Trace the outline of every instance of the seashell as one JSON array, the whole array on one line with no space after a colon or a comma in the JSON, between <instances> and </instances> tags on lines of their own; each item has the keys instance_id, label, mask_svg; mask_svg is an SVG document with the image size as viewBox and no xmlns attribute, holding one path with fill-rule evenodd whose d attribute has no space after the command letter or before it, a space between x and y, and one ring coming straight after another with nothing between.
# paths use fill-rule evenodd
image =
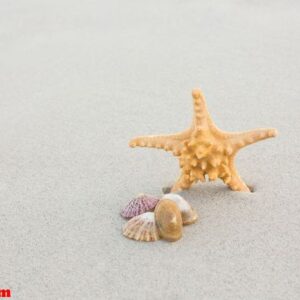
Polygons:
<instances>
[{"instance_id":1,"label":"seashell","mask_svg":"<svg viewBox=\"0 0 300 300\"><path fill-rule=\"evenodd\" d=\"M164 199L159 201L154 211L156 224L160 237L166 240L171 241L176 241L182 237L182 219L181 214L179 208L175 202L167 199Z\"/></svg>"},{"instance_id":2,"label":"seashell","mask_svg":"<svg viewBox=\"0 0 300 300\"><path fill-rule=\"evenodd\" d=\"M175 202L178 206L181 212L182 219L183 223L183 225L188 225L194 223L195 223L198 218L198 214L197 213L184 198L177 194L171 193L163 196L162 199L167 199Z\"/></svg>"},{"instance_id":3,"label":"seashell","mask_svg":"<svg viewBox=\"0 0 300 300\"><path fill-rule=\"evenodd\" d=\"M124 225L123 230L123 235L131 239L133 239L139 241L155 241L159 239L159 236L157 228L155 221L155 217L153 212L149 212L136 216L131 219Z\"/></svg>"},{"instance_id":4,"label":"seashell","mask_svg":"<svg viewBox=\"0 0 300 300\"><path fill-rule=\"evenodd\" d=\"M125 218L131 218L144 213L146 212L153 211L155 207L159 200L160 199L153 196L142 194L141 194L129 202L121 212L121 215Z\"/></svg>"}]
</instances>

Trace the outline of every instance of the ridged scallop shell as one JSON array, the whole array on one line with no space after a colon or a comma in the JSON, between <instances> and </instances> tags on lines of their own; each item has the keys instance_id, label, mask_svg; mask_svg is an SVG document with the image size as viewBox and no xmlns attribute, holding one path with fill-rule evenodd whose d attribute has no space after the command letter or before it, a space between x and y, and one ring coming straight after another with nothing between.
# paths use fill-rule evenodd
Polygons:
<instances>
[{"instance_id":1,"label":"ridged scallop shell","mask_svg":"<svg viewBox=\"0 0 300 300\"><path fill-rule=\"evenodd\" d=\"M194 223L195 223L198 218L198 214L197 213L185 199L179 195L177 194L171 193L163 196L162 199L167 199L172 201L176 203L180 209L183 223L183 225L188 225Z\"/></svg>"},{"instance_id":2,"label":"ridged scallop shell","mask_svg":"<svg viewBox=\"0 0 300 300\"><path fill-rule=\"evenodd\" d=\"M159 201L154 211L156 224L160 237L166 240L171 241L176 241L182 237L182 220L181 213L178 206L174 201L164 199Z\"/></svg>"},{"instance_id":3,"label":"ridged scallop shell","mask_svg":"<svg viewBox=\"0 0 300 300\"><path fill-rule=\"evenodd\" d=\"M144 213L146 212L153 211L155 207L159 200L159 199L153 196L142 194L141 194L129 202L121 212L121 215L125 218L131 218Z\"/></svg>"},{"instance_id":4,"label":"ridged scallop shell","mask_svg":"<svg viewBox=\"0 0 300 300\"><path fill-rule=\"evenodd\" d=\"M133 239L139 241L155 241L159 239L159 236L157 228L155 221L155 217L153 212L149 212L136 216L131 219L124 225L123 230L123 235L131 239Z\"/></svg>"}]
</instances>

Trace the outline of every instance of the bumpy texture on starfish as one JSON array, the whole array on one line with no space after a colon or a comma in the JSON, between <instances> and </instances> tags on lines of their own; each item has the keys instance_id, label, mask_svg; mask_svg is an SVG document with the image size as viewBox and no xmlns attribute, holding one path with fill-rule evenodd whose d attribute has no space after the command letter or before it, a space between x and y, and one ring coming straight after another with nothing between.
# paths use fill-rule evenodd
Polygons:
<instances>
[{"instance_id":1,"label":"bumpy texture on starfish","mask_svg":"<svg viewBox=\"0 0 300 300\"><path fill-rule=\"evenodd\" d=\"M208 175L209 180L215 180L220 177L232 190L237 191L249 192L250 190L240 177L235 167L234 160L236 153L242 148L248 145L277 135L277 129L258 129L246 132L235 133L225 132L218 129L212 120L207 110L204 96L199 89L195 89L192 94L194 101L194 118L192 126L187 130L176 134L168 135L144 136L135 138L130 141L130 147L150 147L163 149L167 151L172 151L174 155L179 157L181 171L181 175L172 188L172 192L188 189L191 185L199 180L205 182L205 175Z\"/></svg>"}]
</instances>

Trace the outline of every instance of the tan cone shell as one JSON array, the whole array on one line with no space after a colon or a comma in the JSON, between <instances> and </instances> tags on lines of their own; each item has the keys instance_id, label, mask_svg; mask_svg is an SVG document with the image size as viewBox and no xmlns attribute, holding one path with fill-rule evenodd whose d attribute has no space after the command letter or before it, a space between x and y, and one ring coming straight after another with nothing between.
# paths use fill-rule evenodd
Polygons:
<instances>
[{"instance_id":1,"label":"tan cone shell","mask_svg":"<svg viewBox=\"0 0 300 300\"><path fill-rule=\"evenodd\" d=\"M179 240L182 236L182 219L180 210L176 203L170 200L160 200L157 205L154 212L155 216L155 219L159 235L162 238L169 241L174 241Z\"/></svg>"}]
</instances>

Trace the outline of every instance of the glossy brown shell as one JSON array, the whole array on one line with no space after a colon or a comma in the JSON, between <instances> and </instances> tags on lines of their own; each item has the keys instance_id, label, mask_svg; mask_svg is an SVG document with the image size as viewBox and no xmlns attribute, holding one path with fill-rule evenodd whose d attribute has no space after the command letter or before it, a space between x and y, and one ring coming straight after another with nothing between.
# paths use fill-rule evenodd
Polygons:
<instances>
[{"instance_id":1,"label":"glossy brown shell","mask_svg":"<svg viewBox=\"0 0 300 300\"><path fill-rule=\"evenodd\" d=\"M170 200L160 200L157 205L154 212L155 216L155 219L159 235L162 238L169 241L174 241L179 240L182 236L182 219L180 210L176 203Z\"/></svg>"}]
</instances>

